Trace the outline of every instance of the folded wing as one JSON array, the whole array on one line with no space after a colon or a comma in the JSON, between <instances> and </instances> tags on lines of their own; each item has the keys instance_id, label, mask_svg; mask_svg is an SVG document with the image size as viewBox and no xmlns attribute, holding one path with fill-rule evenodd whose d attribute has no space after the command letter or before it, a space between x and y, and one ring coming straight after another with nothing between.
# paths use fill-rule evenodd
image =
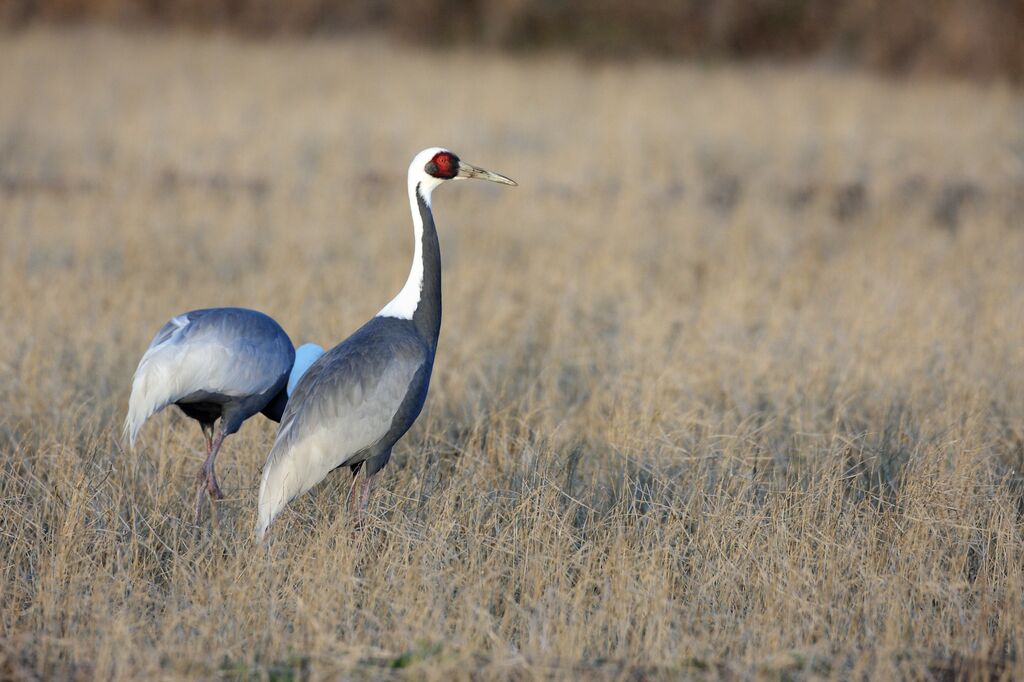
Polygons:
<instances>
[{"instance_id":1,"label":"folded wing","mask_svg":"<svg viewBox=\"0 0 1024 682\"><path fill-rule=\"evenodd\" d=\"M239 397L255 395L269 391L290 370L293 353L289 339L270 318L254 311L223 309L191 311L173 318L160 329L141 359L134 375L124 433L133 447L143 424L149 417L170 405L198 393L211 393Z\"/></svg>"},{"instance_id":2,"label":"folded wing","mask_svg":"<svg viewBox=\"0 0 1024 682\"><path fill-rule=\"evenodd\" d=\"M278 434L264 469L259 495L257 536L261 537L276 515L293 499L318 483L333 469L348 464L354 464L376 454L374 448L393 428L396 416L400 414L418 375L426 371L428 352L419 340L407 337L367 337L358 333L324 355L309 368L296 386L283 416Z\"/></svg>"}]
</instances>

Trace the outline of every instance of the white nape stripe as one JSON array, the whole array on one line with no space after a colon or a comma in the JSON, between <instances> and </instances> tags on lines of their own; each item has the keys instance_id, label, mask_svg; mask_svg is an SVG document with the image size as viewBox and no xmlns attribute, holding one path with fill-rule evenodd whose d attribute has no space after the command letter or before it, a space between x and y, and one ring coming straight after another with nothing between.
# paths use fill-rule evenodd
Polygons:
<instances>
[{"instance_id":1,"label":"white nape stripe","mask_svg":"<svg viewBox=\"0 0 1024 682\"><path fill-rule=\"evenodd\" d=\"M429 209L431 205L432 191L444 181L426 173L425 166L443 148L431 148L422 151L414 157L408 171L408 193L414 229L414 254L410 272L407 280L400 292L375 316L411 320L420 302L423 283L423 258L422 247L423 223L418 204L417 195L421 196Z\"/></svg>"}]
</instances>

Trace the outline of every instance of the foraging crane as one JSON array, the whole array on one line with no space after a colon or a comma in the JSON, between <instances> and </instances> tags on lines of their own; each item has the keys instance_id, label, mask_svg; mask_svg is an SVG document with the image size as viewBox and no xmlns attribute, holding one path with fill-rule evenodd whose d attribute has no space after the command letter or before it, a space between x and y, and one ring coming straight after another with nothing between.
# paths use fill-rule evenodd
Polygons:
<instances>
[{"instance_id":1,"label":"foraging crane","mask_svg":"<svg viewBox=\"0 0 1024 682\"><path fill-rule=\"evenodd\" d=\"M204 488L212 498L223 498L215 477L214 462L225 437L236 432L245 420L259 412L279 422L288 399L287 386L291 372L295 380L323 350L313 344L301 347L298 359L288 336L276 321L261 312L238 308L215 308L191 311L174 317L159 330L141 359L134 375L124 433L132 448L146 419L174 403L189 417L199 422L206 440L207 456L197 476L195 510L197 523L200 517ZM220 427L215 433L215 422L220 418Z\"/></svg>"},{"instance_id":2,"label":"foraging crane","mask_svg":"<svg viewBox=\"0 0 1024 682\"><path fill-rule=\"evenodd\" d=\"M373 481L389 460L393 447L417 419L427 395L441 323L441 265L439 243L431 208L431 192L447 180L477 178L513 186L517 183L504 176L472 166L444 148L431 148L416 154L408 170L408 192L415 237L415 249L410 273L404 287L375 317L316 361L300 379L289 401L263 472L258 503L257 540L262 540L273 520L291 500L309 490L337 467L350 466L353 477L348 496L351 507L357 474L364 468L358 510L360 522L365 514Z\"/></svg>"}]
</instances>

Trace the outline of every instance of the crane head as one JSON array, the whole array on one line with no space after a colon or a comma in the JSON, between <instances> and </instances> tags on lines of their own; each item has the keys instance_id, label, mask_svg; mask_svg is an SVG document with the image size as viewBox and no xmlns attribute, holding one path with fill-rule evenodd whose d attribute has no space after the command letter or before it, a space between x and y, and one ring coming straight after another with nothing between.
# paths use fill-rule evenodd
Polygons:
<instances>
[{"instance_id":1,"label":"crane head","mask_svg":"<svg viewBox=\"0 0 1024 682\"><path fill-rule=\"evenodd\" d=\"M517 186L516 182L507 177L469 164L447 149L439 148L429 148L416 155L409 169L410 181L419 176L430 189L445 181L475 178L513 186Z\"/></svg>"}]
</instances>

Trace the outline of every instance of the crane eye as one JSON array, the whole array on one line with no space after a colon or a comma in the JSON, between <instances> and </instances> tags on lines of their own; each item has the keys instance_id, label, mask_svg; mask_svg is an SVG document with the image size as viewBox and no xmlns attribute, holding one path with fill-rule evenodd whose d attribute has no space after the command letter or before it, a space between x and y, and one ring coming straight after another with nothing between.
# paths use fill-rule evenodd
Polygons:
<instances>
[{"instance_id":1,"label":"crane eye","mask_svg":"<svg viewBox=\"0 0 1024 682\"><path fill-rule=\"evenodd\" d=\"M424 168L425 172L434 177L441 179L451 179L455 177L458 171L459 161L457 157L452 153L443 151L434 155Z\"/></svg>"}]
</instances>

